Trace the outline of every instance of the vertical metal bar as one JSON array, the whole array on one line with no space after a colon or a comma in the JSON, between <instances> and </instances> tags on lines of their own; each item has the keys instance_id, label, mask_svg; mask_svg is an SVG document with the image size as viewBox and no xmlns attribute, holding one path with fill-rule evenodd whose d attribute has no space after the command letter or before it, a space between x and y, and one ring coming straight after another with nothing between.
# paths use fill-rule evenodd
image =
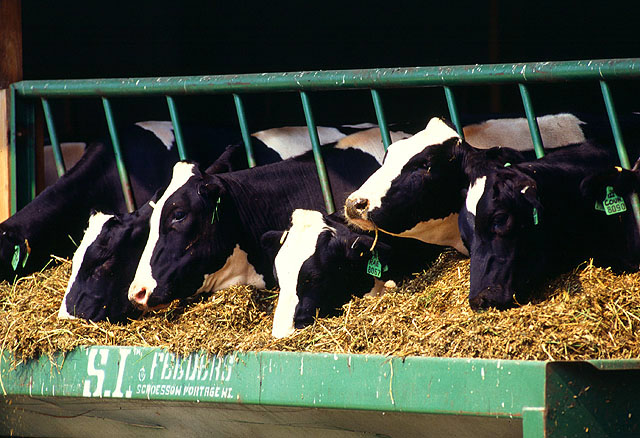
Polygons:
<instances>
[{"instance_id":1,"label":"vertical metal bar","mask_svg":"<svg viewBox=\"0 0 640 438\"><path fill-rule=\"evenodd\" d=\"M248 125L245 114L244 107L241 97L237 94L233 94L235 104L244 145L248 163L249 167L255 167L256 163L253 152L251 137L249 130Z\"/></svg>"},{"instance_id":2,"label":"vertical metal bar","mask_svg":"<svg viewBox=\"0 0 640 438\"><path fill-rule=\"evenodd\" d=\"M300 94L306 121L308 128L318 175L325 203L326 209L328 214L332 214L335 210L334 204L330 188L328 177L320 149L320 144L316 126L313 117L310 102L306 92L301 91Z\"/></svg>"},{"instance_id":3,"label":"vertical metal bar","mask_svg":"<svg viewBox=\"0 0 640 438\"><path fill-rule=\"evenodd\" d=\"M542 158L544 155L544 149L538 125L529 94L528 90L524 84L520 83L519 86L522 99L534 147L537 158Z\"/></svg>"},{"instance_id":4,"label":"vertical metal bar","mask_svg":"<svg viewBox=\"0 0 640 438\"><path fill-rule=\"evenodd\" d=\"M35 103L30 99L17 99L17 94L12 87L11 100L12 110L10 115L11 143L10 159L11 173L11 215L15 213L36 197L36 183L35 170L36 166L35 153Z\"/></svg>"},{"instance_id":5,"label":"vertical metal bar","mask_svg":"<svg viewBox=\"0 0 640 438\"><path fill-rule=\"evenodd\" d=\"M107 98L102 97L103 104L114 151L116 162L125 201L129 212L133 212L135 209L135 203L131 188L129 177L125 165L123 161L120 147L110 102Z\"/></svg>"},{"instance_id":6,"label":"vertical metal bar","mask_svg":"<svg viewBox=\"0 0 640 438\"><path fill-rule=\"evenodd\" d=\"M172 96L166 96L166 97L175 137L180 160L186 160L187 156L181 127L178 116L177 107L174 100Z\"/></svg>"},{"instance_id":7,"label":"vertical metal bar","mask_svg":"<svg viewBox=\"0 0 640 438\"><path fill-rule=\"evenodd\" d=\"M603 97L609 120L621 165L624 169L630 169L631 166L623 139L618 119L613 100L608 84L604 81L600 81L600 84ZM632 206L632 208L638 229L640 232L640 200L637 193L632 193L630 197Z\"/></svg>"},{"instance_id":8,"label":"vertical metal bar","mask_svg":"<svg viewBox=\"0 0 640 438\"><path fill-rule=\"evenodd\" d=\"M64 160L59 142L57 136L54 122L51 110L49 103L47 98L41 98L45 118L53 151L54 158L58 177L61 177L66 171Z\"/></svg>"},{"instance_id":9,"label":"vertical metal bar","mask_svg":"<svg viewBox=\"0 0 640 438\"><path fill-rule=\"evenodd\" d=\"M371 93L374 106L383 144L385 152L391 143L390 133L389 132L382 104L382 101L378 91L375 89L371 89Z\"/></svg>"},{"instance_id":10,"label":"vertical metal bar","mask_svg":"<svg viewBox=\"0 0 640 438\"><path fill-rule=\"evenodd\" d=\"M460 122L456 104L452 90L447 86L443 86L451 119L460 137L464 140L464 134L462 126Z\"/></svg>"},{"instance_id":11,"label":"vertical metal bar","mask_svg":"<svg viewBox=\"0 0 640 438\"><path fill-rule=\"evenodd\" d=\"M9 115L10 121L9 157L10 185L9 189L10 191L10 215L14 215L18 211L17 192L17 144L18 140L17 127L17 110L18 106L17 99L17 94L15 89L12 84L10 87Z\"/></svg>"}]
</instances>

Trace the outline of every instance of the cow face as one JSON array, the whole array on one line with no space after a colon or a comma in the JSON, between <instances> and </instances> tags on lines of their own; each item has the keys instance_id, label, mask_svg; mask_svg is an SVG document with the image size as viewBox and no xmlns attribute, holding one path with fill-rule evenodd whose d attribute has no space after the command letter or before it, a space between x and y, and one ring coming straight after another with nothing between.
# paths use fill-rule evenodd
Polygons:
<instances>
[{"instance_id":1,"label":"cow face","mask_svg":"<svg viewBox=\"0 0 640 438\"><path fill-rule=\"evenodd\" d=\"M124 322L129 318L138 317L139 313L130 302L127 295L129 286L135 273L135 265L130 261L139 259L149 234L149 226L148 221L152 211L151 206L147 203L133 213L117 216L96 213L91 216L88 227L81 243L73 257L72 274L59 313L59 318L72 318L77 317L94 321L108 320L112 322Z\"/></svg>"},{"instance_id":2,"label":"cow face","mask_svg":"<svg viewBox=\"0 0 640 438\"><path fill-rule=\"evenodd\" d=\"M187 297L196 293L203 284L205 275L214 272L222 267L233 252L233 244L216 232L223 222L232 227L233 218L228 218L229 208L224 189L215 177L202 172L192 163L180 162L175 165L172 180L162 196L155 204L149 221L150 227L149 235L132 283L129 289L128 296L132 303L142 310L161 307L168 304L174 299Z\"/></svg>"},{"instance_id":3,"label":"cow face","mask_svg":"<svg viewBox=\"0 0 640 438\"><path fill-rule=\"evenodd\" d=\"M469 302L472 309L477 310L492 307L503 309L512 305L514 295L522 296L529 287L529 281L544 272L545 266L542 245L544 238L542 227L542 206L537 197L536 181L512 168L498 170L473 182L468 190L466 202L460 216L459 225L463 240L470 250L470 287Z\"/></svg>"},{"instance_id":4,"label":"cow face","mask_svg":"<svg viewBox=\"0 0 640 438\"><path fill-rule=\"evenodd\" d=\"M272 335L279 338L292 334L296 328L302 328L313 323L314 317L318 314L325 316L333 313L354 295L361 296L371 291L377 283L383 284L367 273L367 265L372 256L370 249L373 243L373 237L352 232L342 223L331 220L317 211L297 210L292 214L292 227L284 234L280 232L267 232L262 239L262 244L267 251L274 252L273 247L279 247L274 264L275 275L280 286L280 294L274 317ZM376 253L384 260L389 248L380 242L376 247Z\"/></svg>"},{"instance_id":5,"label":"cow face","mask_svg":"<svg viewBox=\"0 0 640 438\"><path fill-rule=\"evenodd\" d=\"M463 143L456 131L440 119L433 118L425 129L412 137L392 144L389 148L383 164L361 187L350 195L345 204L345 215L350 222L365 230L381 229L405 237L412 237L429 243L450 246L464 252L457 230L457 213L462 202L460 189L465 187L467 180L461 169L457 148Z\"/></svg>"}]
</instances>

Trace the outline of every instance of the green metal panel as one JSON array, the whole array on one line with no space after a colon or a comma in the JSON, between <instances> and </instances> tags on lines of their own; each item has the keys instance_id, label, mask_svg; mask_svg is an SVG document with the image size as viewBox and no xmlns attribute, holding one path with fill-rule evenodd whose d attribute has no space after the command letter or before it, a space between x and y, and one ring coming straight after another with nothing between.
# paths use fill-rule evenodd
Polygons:
<instances>
[{"instance_id":1,"label":"green metal panel","mask_svg":"<svg viewBox=\"0 0 640 438\"><path fill-rule=\"evenodd\" d=\"M456 128L459 136L464 140L464 134L462 126L459 119L458 112L453 92L449 86L443 86L450 116L452 122Z\"/></svg>"},{"instance_id":2,"label":"green metal panel","mask_svg":"<svg viewBox=\"0 0 640 438\"><path fill-rule=\"evenodd\" d=\"M40 97L66 97L163 95L216 94L341 89L371 89L408 87L470 85L528 82L548 82L584 80L602 80L640 77L640 58L523 63L400 68L270 73L234 75L223 75L141 78L38 81L22 81L12 85L21 96Z\"/></svg>"}]
</instances>

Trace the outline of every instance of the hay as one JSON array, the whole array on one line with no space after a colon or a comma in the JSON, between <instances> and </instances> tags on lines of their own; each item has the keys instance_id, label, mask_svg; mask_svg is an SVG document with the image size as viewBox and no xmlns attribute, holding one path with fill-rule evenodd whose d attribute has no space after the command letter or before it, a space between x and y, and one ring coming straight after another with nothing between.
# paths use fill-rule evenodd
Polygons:
<instances>
[{"instance_id":1,"label":"hay","mask_svg":"<svg viewBox=\"0 0 640 438\"><path fill-rule=\"evenodd\" d=\"M539 292L540 299L510 310L473 313L467 303L469 261L448 250L427 270L399 287L395 293L373 298L353 299L344 306L339 316L319 319L311 326L287 338L274 340L270 334L277 292L239 286L198 298L187 306L174 305L126 325L57 319L57 313L70 272L70 261L59 260L48 270L19 280L16 284L0 283L0 317L1 349L10 351L19 360L71 350L82 345L123 345L162 347L183 355L198 350L220 355L233 351L253 351L270 350L345 353L363 353L402 356L473 357L527 360L560 360L640 358L640 274L615 275L609 270L595 267L588 263L558 278Z\"/></svg>"}]
</instances>

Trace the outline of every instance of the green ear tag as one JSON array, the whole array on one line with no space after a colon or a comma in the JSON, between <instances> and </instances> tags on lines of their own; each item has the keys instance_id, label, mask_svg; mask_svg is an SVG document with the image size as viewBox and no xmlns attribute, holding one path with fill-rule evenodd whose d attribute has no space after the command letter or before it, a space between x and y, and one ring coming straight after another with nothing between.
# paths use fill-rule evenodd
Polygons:
<instances>
[{"instance_id":1,"label":"green ear tag","mask_svg":"<svg viewBox=\"0 0 640 438\"><path fill-rule=\"evenodd\" d=\"M603 205L605 209L605 214L610 215L626 212L626 206L623 198L615 194L613 187L607 185L606 189L607 193L604 202L603 200Z\"/></svg>"},{"instance_id":2,"label":"green ear tag","mask_svg":"<svg viewBox=\"0 0 640 438\"><path fill-rule=\"evenodd\" d=\"M215 207L212 216L211 223L212 225L215 221L219 221L219 216L218 209L220 205L221 201L221 198L219 197L216 202L216 206Z\"/></svg>"},{"instance_id":3,"label":"green ear tag","mask_svg":"<svg viewBox=\"0 0 640 438\"><path fill-rule=\"evenodd\" d=\"M539 224L539 220L537 208L534 207L533 210L533 221L536 226Z\"/></svg>"},{"instance_id":4,"label":"green ear tag","mask_svg":"<svg viewBox=\"0 0 640 438\"><path fill-rule=\"evenodd\" d=\"M19 245L15 245L14 249L14 253L12 259L11 265L14 271L16 271L20 260L20 247Z\"/></svg>"},{"instance_id":5,"label":"green ear tag","mask_svg":"<svg viewBox=\"0 0 640 438\"><path fill-rule=\"evenodd\" d=\"M511 163L507 162L506 162L503 167L510 167L511 165Z\"/></svg>"},{"instance_id":6,"label":"green ear tag","mask_svg":"<svg viewBox=\"0 0 640 438\"><path fill-rule=\"evenodd\" d=\"M377 278L380 278L382 273L382 267L380 262L376 251L374 251L371 258L368 262L367 267L367 274L371 275Z\"/></svg>"},{"instance_id":7,"label":"green ear tag","mask_svg":"<svg viewBox=\"0 0 640 438\"><path fill-rule=\"evenodd\" d=\"M604 213L605 209L603 203L599 201L596 201L595 204L595 210L599 211L603 211Z\"/></svg>"}]
</instances>

